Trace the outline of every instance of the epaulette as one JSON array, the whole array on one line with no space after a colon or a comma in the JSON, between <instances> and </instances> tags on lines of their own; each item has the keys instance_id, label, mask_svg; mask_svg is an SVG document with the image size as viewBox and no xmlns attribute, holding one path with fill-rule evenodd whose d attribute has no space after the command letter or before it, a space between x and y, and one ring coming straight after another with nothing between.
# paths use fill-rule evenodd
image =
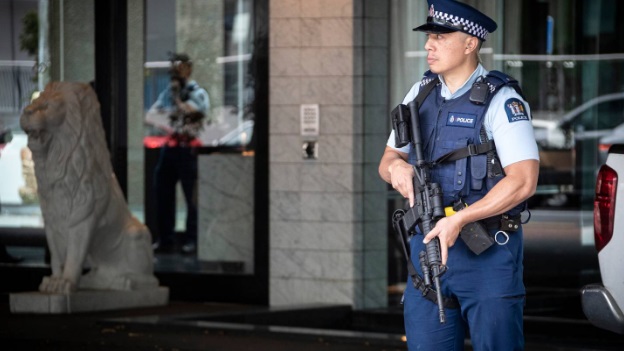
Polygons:
<instances>
[{"instance_id":1,"label":"epaulette","mask_svg":"<svg viewBox=\"0 0 624 351\"><path fill-rule=\"evenodd\" d=\"M526 100L520 86L518 81L514 78L502 72L496 70L492 70L486 75L485 80L488 85L490 92L493 93L497 91L504 86L509 86L513 88L522 98Z\"/></svg>"}]
</instances>

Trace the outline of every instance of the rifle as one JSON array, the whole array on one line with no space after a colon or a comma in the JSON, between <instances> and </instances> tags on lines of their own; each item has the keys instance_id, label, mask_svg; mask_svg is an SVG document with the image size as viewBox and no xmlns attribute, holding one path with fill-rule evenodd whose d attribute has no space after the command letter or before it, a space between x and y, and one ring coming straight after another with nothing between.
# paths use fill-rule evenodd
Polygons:
<instances>
[{"instance_id":1,"label":"rifle","mask_svg":"<svg viewBox=\"0 0 624 351\"><path fill-rule=\"evenodd\" d=\"M407 105L401 104L392 111L392 117L397 147L401 147L411 143L416 155L416 163L413 167L415 175L413 180L414 194L414 207L396 210L393 214L393 225L403 245L404 253L408 262L408 269L414 285L424 296L438 305L440 323L442 324L446 322L444 306L452 307L456 300L445 298L441 294L440 276L446 272L447 267L442 265L439 238L435 238L426 244L426 250L419 253L419 261L423 275L423 279L419 276L412 262L407 248L408 236L414 233L415 226L419 225L422 232L425 236L433 229L437 221L445 216L442 195L442 190L439 184L431 182L430 175L431 164L425 161L423 155L418 106L417 101L412 101Z\"/></svg>"}]
</instances>

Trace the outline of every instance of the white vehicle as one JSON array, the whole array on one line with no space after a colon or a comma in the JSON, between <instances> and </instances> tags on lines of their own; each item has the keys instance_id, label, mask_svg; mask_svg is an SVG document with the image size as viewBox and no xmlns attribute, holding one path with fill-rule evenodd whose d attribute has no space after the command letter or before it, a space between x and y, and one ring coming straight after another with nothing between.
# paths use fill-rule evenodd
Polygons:
<instances>
[{"instance_id":1,"label":"white vehicle","mask_svg":"<svg viewBox=\"0 0 624 351\"><path fill-rule=\"evenodd\" d=\"M624 180L624 143L611 146L607 157L606 164L601 167L597 176L594 206L594 232L595 244L598 255L602 284L593 284L585 286L582 290L582 305L584 314L592 324L600 328L612 331L624 335L624 314L622 310L624 304L624 183L620 184L619 179Z\"/></svg>"}]
</instances>

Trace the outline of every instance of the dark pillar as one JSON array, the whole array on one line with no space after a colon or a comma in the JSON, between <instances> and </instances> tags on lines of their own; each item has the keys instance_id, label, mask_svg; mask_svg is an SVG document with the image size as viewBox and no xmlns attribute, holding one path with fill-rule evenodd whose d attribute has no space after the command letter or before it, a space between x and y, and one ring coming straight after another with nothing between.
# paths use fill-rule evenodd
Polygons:
<instances>
[{"instance_id":1,"label":"dark pillar","mask_svg":"<svg viewBox=\"0 0 624 351\"><path fill-rule=\"evenodd\" d=\"M111 156L112 165L123 194L127 195L127 5L125 0L95 0L95 89L100 103L102 119Z\"/></svg>"}]
</instances>

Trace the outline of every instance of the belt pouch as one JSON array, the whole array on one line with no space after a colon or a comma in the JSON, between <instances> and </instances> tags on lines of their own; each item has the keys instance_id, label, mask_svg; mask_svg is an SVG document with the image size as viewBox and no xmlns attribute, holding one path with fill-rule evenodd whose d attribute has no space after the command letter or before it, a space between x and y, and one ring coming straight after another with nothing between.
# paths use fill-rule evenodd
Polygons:
<instances>
[{"instance_id":1,"label":"belt pouch","mask_svg":"<svg viewBox=\"0 0 624 351\"><path fill-rule=\"evenodd\" d=\"M484 224L478 221L476 222L472 222L468 224L463 227L460 233L460 237L472 252L478 255L487 249L494 244L494 240L489 234Z\"/></svg>"}]
</instances>

